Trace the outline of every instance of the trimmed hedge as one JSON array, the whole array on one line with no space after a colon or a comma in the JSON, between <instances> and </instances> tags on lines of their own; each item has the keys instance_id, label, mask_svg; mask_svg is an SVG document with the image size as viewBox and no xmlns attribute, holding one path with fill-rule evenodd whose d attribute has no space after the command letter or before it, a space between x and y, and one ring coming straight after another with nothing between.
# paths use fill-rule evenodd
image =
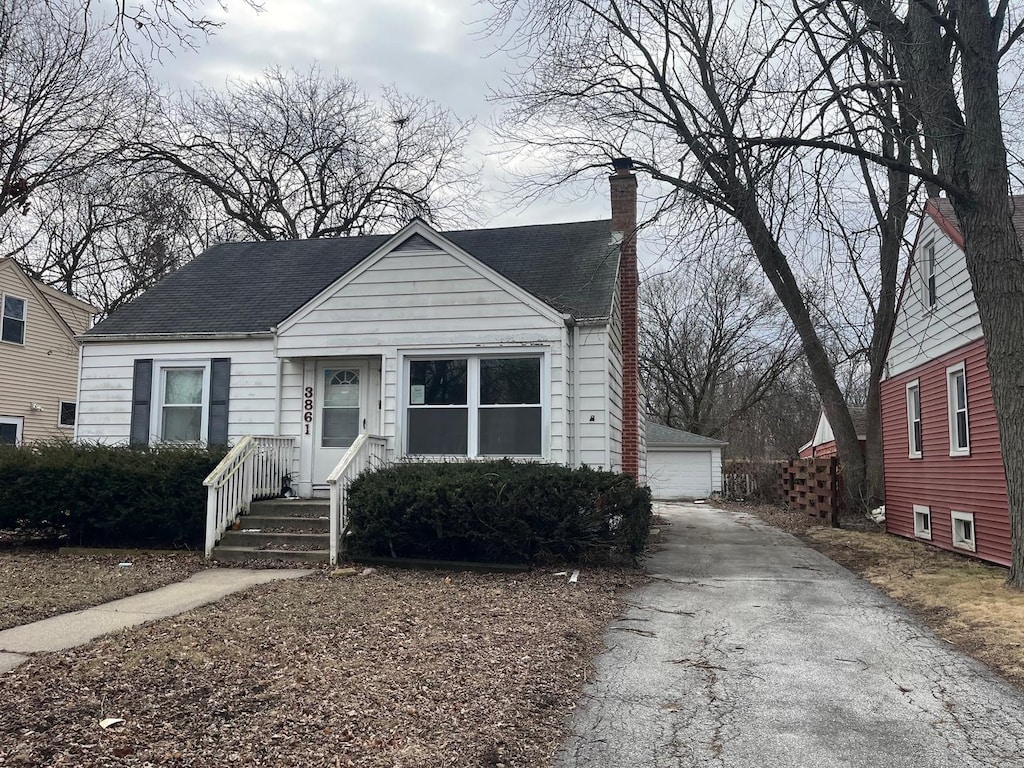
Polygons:
<instances>
[{"instance_id":1,"label":"trimmed hedge","mask_svg":"<svg viewBox=\"0 0 1024 768\"><path fill-rule=\"evenodd\" d=\"M531 563L561 561L633 562L643 551L650 527L651 503L649 488L638 487L631 476L587 469L503 460L483 462L401 464L359 476L349 488L347 552L354 555L504 563Z\"/></svg>"},{"instance_id":2,"label":"trimmed hedge","mask_svg":"<svg viewBox=\"0 0 1024 768\"><path fill-rule=\"evenodd\" d=\"M58 536L77 546L180 548L200 548L204 544L206 495L202 482L223 457L227 449L171 446L140 448L74 443L62 441L22 447L0 446L0 528Z\"/></svg>"}]
</instances>

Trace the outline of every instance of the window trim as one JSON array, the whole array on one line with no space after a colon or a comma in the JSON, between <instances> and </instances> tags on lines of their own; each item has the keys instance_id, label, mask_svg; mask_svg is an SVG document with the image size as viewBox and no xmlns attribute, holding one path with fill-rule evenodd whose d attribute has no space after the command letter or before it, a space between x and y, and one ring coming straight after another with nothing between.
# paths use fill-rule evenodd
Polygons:
<instances>
[{"instance_id":1,"label":"window trim","mask_svg":"<svg viewBox=\"0 0 1024 768\"><path fill-rule=\"evenodd\" d=\"M58 402L57 417L57 424L58 428L67 429L74 429L77 421L77 401L60 399ZM63 413L63 409L66 404L75 405L75 419L70 423L65 423L62 419Z\"/></svg>"},{"instance_id":2,"label":"window trim","mask_svg":"<svg viewBox=\"0 0 1024 768\"><path fill-rule=\"evenodd\" d=\"M908 459L921 459L923 455L923 423L922 416L920 379L915 379L906 384L906 401L908 436ZM916 393L917 405L917 417L916 422L919 426L920 436L920 444L915 447L915 436L914 425L915 421L912 414L911 397L912 392Z\"/></svg>"},{"instance_id":3,"label":"window trim","mask_svg":"<svg viewBox=\"0 0 1024 768\"><path fill-rule=\"evenodd\" d=\"M922 272L923 280L923 303L926 311L929 311L937 305L937 264L935 242L934 240L925 244L924 249L924 263Z\"/></svg>"},{"instance_id":4,"label":"window trim","mask_svg":"<svg viewBox=\"0 0 1024 768\"><path fill-rule=\"evenodd\" d=\"M954 548L961 549L972 552L977 552L977 530L974 513L951 510L951 543ZM963 537L958 530L958 523L964 523L965 521L971 524L971 538Z\"/></svg>"},{"instance_id":5,"label":"window trim","mask_svg":"<svg viewBox=\"0 0 1024 768\"><path fill-rule=\"evenodd\" d=\"M913 504L914 528L914 533L915 537L928 540L932 540L931 510L929 506ZM927 520L927 525L922 525L922 521Z\"/></svg>"},{"instance_id":6,"label":"window trim","mask_svg":"<svg viewBox=\"0 0 1024 768\"><path fill-rule=\"evenodd\" d=\"M19 446L22 444L24 437L24 417L12 416L0 416L0 423L11 425L14 425L16 430L15 435L15 446Z\"/></svg>"},{"instance_id":7,"label":"window trim","mask_svg":"<svg viewBox=\"0 0 1024 768\"><path fill-rule=\"evenodd\" d=\"M175 360L153 361L153 380L151 400L150 427L150 443L158 443L173 442L163 440L163 415L165 391L164 382L166 371L178 369L191 370L203 369L201 409L201 422L199 439L194 443L190 441L172 441L177 444L188 445L195 444L206 445L209 437L209 423L211 372L211 359L199 359L197 360Z\"/></svg>"},{"instance_id":8,"label":"window trim","mask_svg":"<svg viewBox=\"0 0 1024 768\"><path fill-rule=\"evenodd\" d=\"M551 401L551 356L549 347L516 346L511 347L453 347L398 350L398 368L401 374L398 390L399 406L398 422L396 426L396 445L400 447L401 455L427 459L488 460L505 457L479 453L480 370L479 361L485 358L540 358L540 397L541 421L540 454L507 456L507 458L540 461L548 460L550 455ZM414 361L467 359L467 402L465 406L450 406L468 409L467 420L468 437L466 454L410 454L408 448L408 414L410 407L410 363ZM523 407L538 407L531 404L523 404Z\"/></svg>"},{"instance_id":9,"label":"window trim","mask_svg":"<svg viewBox=\"0 0 1024 768\"><path fill-rule=\"evenodd\" d=\"M949 435L949 453L950 457L970 456L970 439L969 401L967 387L965 360L946 368L947 412ZM964 390L964 404L963 408L965 431L965 446L961 447L957 438L957 415L960 411L955 408L955 402L956 390L954 380L958 375L962 375Z\"/></svg>"},{"instance_id":10,"label":"window trim","mask_svg":"<svg viewBox=\"0 0 1024 768\"><path fill-rule=\"evenodd\" d=\"M19 346L25 346L27 338L28 312L28 300L16 294L3 292L5 293L0 293L0 343L11 344ZM6 300L8 297L16 299L23 302L23 316L20 320L22 327L21 342L16 342L3 339L3 326L7 318L5 312Z\"/></svg>"}]
</instances>

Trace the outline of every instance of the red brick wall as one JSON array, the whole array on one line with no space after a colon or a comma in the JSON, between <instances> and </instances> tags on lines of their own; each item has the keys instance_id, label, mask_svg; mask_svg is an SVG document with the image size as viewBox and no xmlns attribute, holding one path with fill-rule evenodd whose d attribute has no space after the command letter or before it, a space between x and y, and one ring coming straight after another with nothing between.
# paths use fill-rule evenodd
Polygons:
<instances>
[{"instance_id":1,"label":"red brick wall","mask_svg":"<svg viewBox=\"0 0 1024 768\"><path fill-rule=\"evenodd\" d=\"M617 169L610 179L612 230L622 234L619 276L622 331L622 385L623 389L622 440L622 472L638 477L639 472L639 398L637 298L638 280L636 237L637 215L637 181L629 166Z\"/></svg>"}]
</instances>

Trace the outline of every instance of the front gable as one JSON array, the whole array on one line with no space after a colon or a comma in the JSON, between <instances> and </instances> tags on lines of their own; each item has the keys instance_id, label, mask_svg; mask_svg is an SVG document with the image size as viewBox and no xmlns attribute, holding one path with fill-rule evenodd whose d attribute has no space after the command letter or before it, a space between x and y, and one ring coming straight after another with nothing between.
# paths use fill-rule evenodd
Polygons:
<instances>
[{"instance_id":1,"label":"front gable","mask_svg":"<svg viewBox=\"0 0 1024 768\"><path fill-rule=\"evenodd\" d=\"M31 321L26 315L25 345L30 345L36 332L30 323L45 323L45 335L49 337L56 333L66 338L73 347L77 348L74 331L45 296L35 282L25 274L17 263L10 259L0 259L0 294L15 296L27 301L26 314L31 314Z\"/></svg>"},{"instance_id":2,"label":"front gable","mask_svg":"<svg viewBox=\"0 0 1024 768\"><path fill-rule=\"evenodd\" d=\"M920 224L898 305L886 363L886 377L897 376L982 337L981 325L959 233L951 222L929 201Z\"/></svg>"},{"instance_id":3,"label":"front gable","mask_svg":"<svg viewBox=\"0 0 1024 768\"><path fill-rule=\"evenodd\" d=\"M552 332L564 329L565 319L562 314L465 251L418 219L401 230L360 263L278 326L278 349L281 356L326 349L364 349L368 347L467 344L530 343L550 338Z\"/></svg>"}]
</instances>

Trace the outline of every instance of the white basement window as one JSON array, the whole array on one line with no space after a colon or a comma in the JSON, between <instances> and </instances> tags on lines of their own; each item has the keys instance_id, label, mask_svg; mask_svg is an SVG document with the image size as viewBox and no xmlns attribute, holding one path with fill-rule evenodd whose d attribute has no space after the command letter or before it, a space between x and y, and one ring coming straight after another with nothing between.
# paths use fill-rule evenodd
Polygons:
<instances>
[{"instance_id":1,"label":"white basement window","mask_svg":"<svg viewBox=\"0 0 1024 768\"><path fill-rule=\"evenodd\" d=\"M976 551L976 532L973 513L955 511L951 511L952 531L952 543L954 547L974 552Z\"/></svg>"},{"instance_id":2,"label":"white basement window","mask_svg":"<svg viewBox=\"0 0 1024 768\"><path fill-rule=\"evenodd\" d=\"M947 391L949 420L950 456L965 456L970 454L968 408L965 371L965 366L962 362L954 366L947 368Z\"/></svg>"},{"instance_id":3,"label":"white basement window","mask_svg":"<svg viewBox=\"0 0 1024 768\"><path fill-rule=\"evenodd\" d=\"M908 428L909 458L922 458L923 440L921 415L920 382L916 379L907 384L906 391Z\"/></svg>"},{"instance_id":4,"label":"white basement window","mask_svg":"<svg viewBox=\"0 0 1024 768\"><path fill-rule=\"evenodd\" d=\"M931 515L929 506L919 505L913 505L914 523L914 529L916 537L930 540L932 538L931 527Z\"/></svg>"},{"instance_id":5,"label":"white basement window","mask_svg":"<svg viewBox=\"0 0 1024 768\"><path fill-rule=\"evenodd\" d=\"M406 451L408 455L484 457L539 457L543 455L544 407L542 400L542 357L537 355L478 355L408 359L405 392L406 416Z\"/></svg>"}]
</instances>

